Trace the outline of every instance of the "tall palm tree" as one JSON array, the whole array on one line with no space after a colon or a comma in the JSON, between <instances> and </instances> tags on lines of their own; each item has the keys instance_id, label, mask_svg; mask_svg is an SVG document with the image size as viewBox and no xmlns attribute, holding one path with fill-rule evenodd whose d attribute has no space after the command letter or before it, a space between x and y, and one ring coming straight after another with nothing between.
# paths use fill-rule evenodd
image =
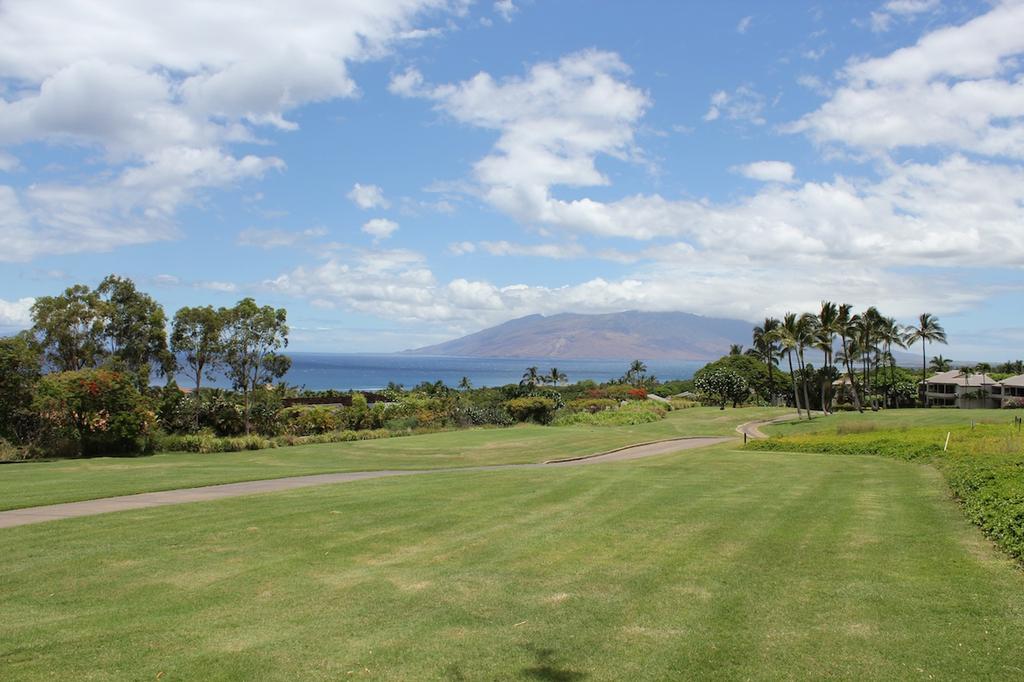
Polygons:
<instances>
[{"instance_id":1,"label":"tall palm tree","mask_svg":"<svg viewBox=\"0 0 1024 682\"><path fill-rule=\"evenodd\" d=\"M762 360L768 368L770 391L775 392L774 367L778 363L779 347L773 335L780 325L780 321L776 318L766 317L762 326L754 326L752 335L753 347L749 352Z\"/></svg>"},{"instance_id":2,"label":"tall palm tree","mask_svg":"<svg viewBox=\"0 0 1024 682\"><path fill-rule=\"evenodd\" d=\"M742 344L730 344L729 355L743 355L743 348Z\"/></svg>"},{"instance_id":3,"label":"tall palm tree","mask_svg":"<svg viewBox=\"0 0 1024 682\"><path fill-rule=\"evenodd\" d=\"M952 361L946 358L940 354L941 355L933 356L929 362L929 368L937 373L950 371L952 366Z\"/></svg>"},{"instance_id":4,"label":"tall palm tree","mask_svg":"<svg viewBox=\"0 0 1024 682\"><path fill-rule=\"evenodd\" d=\"M947 344L946 334L937 317L929 313L923 313L919 316L917 326L908 326L906 341L908 347L920 340L922 347L922 383L920 393L923 405L925 402L927 371L926 349L928 342Z\"/></svg>"},{"instance_id":5,"label":"tall palm tree","mask_svg":"<svg viewBox=\"0 0 1024 682\"><path fill-rule=\"evenodd\" d=\"M879 330L879 339L885 348L884 356L888 363L889 370L888 375L889 394L895 382L895 360L892 351L894 346L905 348L903 328L898 324L894 318L884 317L880 319Z\"/></svg>"},{"instance_id":6,"label":"tall palm tree","mask_svg":"<svg viewBox=\"0 0 1024 682\"><path fill-rule=\"evenodd\" d=\"M797 319L797 354L804 400L804 404L809 420L812 418L809 399L808 386L808 374L804 356L805 348L814 344L817 333L817 317L810 313L804 313Z\"/></svg>"},{"instance_id":7,"label":"tall palm tree","mask_svg":"<svg viewBox=\"0 0 1024 682\"><path fill-rule=\"evenodd\" d=\"M626 383L630 383L636 386L643 384L646 377L646 373L648 369L645 363L638 359L631 362L630 366L624 378Z\"/></svg>"},{"instance_id":8,"label":"tall palm tree","mask_svg":"<svg viewBox=\"0 0 1024 682\"><path fill-rule=\"evenodd\" d=\"M544 379L552 385L557 386L562 382L567 380L567 375L556 368L551 368L549 374Z\"/></svg>"},{"instance_id":9,"label":"tall palm tree","mask_svg":"<svg viewBox=\"0 0 1024 682\"><path fill-rule=\"evenodd\" d=\"M802 418L800 398L793 366L792 358L799 344L800 331L796 314L787 312L780 324L771 334L773 340L779 343L782 354L787 357L795 405L798 413L798 419Z\"/></svg>"},{"instance_id":10,"label":"tall palm tree","mask_svg":"<svg viewBox=\"0 0 1024 682\"><path fill-rule=\"evenodd\" d=\"M852 306L846 303L839 305L836 322L836 331L841 336L843 360L846 369L855 408L860 412L864 412L859 397L859 391L853 369L850 342L850 338L854 333L853 320L851 316Z\"/></svg>"},{"instance_id":11,"label":"tall palm tree","mask_svg":"<svg viewBox=\"0 0 1024 682\"><path fill-rule=\"evenodd\" d=\"M820 310L817 319L816 347L824 353L824 366L827 370L834 365L833 353L834 341L837 330L837 324L839 317L839 310L835 303L828 301L822 301ZM831 382L828 378L834 375L826 371L821 383L822 405L823 411L828 412L832 400L831 391Z\"/></svg>"},{"instance_id":12,"label":"tall palm tree","mask_svg":"<svg viewBox=\"0 0 1024 682\"><path fill-rule=\"evenodd\" d=\"M457 387L461 390L471 390L472 386L471 382L467 376L463 376L460 380Z\"/></svg>"},{"instance_id":13,"label":"tall palm tree","mask_svg":"<svg viewBox=\"0 0 1024 682\"><path fill-rule=\"evenodd\" d=\"M521 381L520 382L520 386L524 386L534 388L541 384L543 380L536 366L530 366L524 373Z\"/></svg>"}]
</instances>

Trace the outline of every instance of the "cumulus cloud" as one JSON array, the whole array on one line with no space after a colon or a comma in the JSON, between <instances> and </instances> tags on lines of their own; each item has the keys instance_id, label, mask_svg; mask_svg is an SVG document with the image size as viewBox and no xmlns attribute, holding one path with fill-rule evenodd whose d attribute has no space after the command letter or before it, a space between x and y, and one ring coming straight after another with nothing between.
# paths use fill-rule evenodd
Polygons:
<instances>
[{"instance_id":1,"label":"cumulus cloud","mask_svg":"<svg viewBox=\"0 0 1024 682\"><path fill-rule=\"evenodd\" d=\"M761 181L787 183L793 182L795 170L791 163L780 161L759 161L739 166L735 166L731 170L748 178Z\"/></svg>"},{"instance_id":2,"label":"cumulus cloud","mask_svg":"<svg viewBox=\"0 0 1024 682\"><path fill-rule=\"evenodd\" d=\"M229 0L216 4L164 3L149 0L57 0L43 4L26 0L7 0L0 15L0 78L19 83L0 95L0 146L41 141L98 150L107 167L89 183L34 188L1 198L21 216L4 236L3 260L22 260L42 254L107 249L174 236L173 215L202 191L253 178L284 163L271 156L236 156L229 151L233 143L260 141L260 129L295 130L288 113L308 103L357 96L358 90L347 69L352 61L378 58L403 41L437 34L416 24L442 12L463 11L462 0L353 0L324 13L321 2L302 0L284 6ZM57 204L47 203L53 197L70 200Z\"/></svg>"},{"instance_id":3,"label":"cumulus cloud","mask_svg":"<svg viewBox=\"0 0 1024 682\"><path fill-rule=\"evenodd\" d=\"M518 9L512 0L497 0L493 5L495 13L507 22L511 22L514 14L518 11Z\"/></svg>"},{"instance_id":4,"label":"cumulus cloud","mask_svg":"<svg viewBox=\"0 0 1024 682\"><path fill-rule=\"evenodd\" d=\"M937 9L940 5L940 0L891 0L884 4L880 10L873 11L870 16L870 27L873 32L884 32L889 30L892 26L894 19L899 18L905 19Z\"/></svg>"},{"instance_id":5,"label":"cumulus cloud","mask_svg":"<svg viewBox=\"0 0 1024 682\"><path fill-rule=\"evenodd\" d=\"M753 18L752 16L745 16L737 23L736 31L741 34L745 34L749 29L751 25Z\"/></svg>"},{"instance_id":6,"label":"cumulus cloud","mask_svg":"<svg viewBox=\"0 0 1024 682\"><path fill-rule=\"evenodd\" d=\"M1024 3L1007 2L962 25L939 29L924 36L915 44L879 58L850 62L840 74L844 82L824 105L786 128L791 132L804 132L820 143L836 143L877 153L903 148L939 147L994 157L1024 158L1024 75L1019 66L1024 50Z\"/></svg>"},{"instance_id":7,"label":"cumulus cloud","mask_svg":"<svg viewBox=\"0 0 1024 682\"><path fill-rule=\"evenodd\" d=\"M359 207L364 210L376 208L388 208L390 204L385 197L382 188L373 184L363 185L359 183L355 183L352 190L346 196Z\"/></svg>"},{"instance_id":8,"label":"cumulus cloud","mask_svg":"<svg viewBox=\"0 0 1024 682\"><path fill-rule=\"evenodd\" d=\"M34 298L27 297L11 301L0 299L0 328L4 328L23 329L31 326L31 308L35 301Z\"/></svg>"},{"instance_id":9,"label":"cumulus cloud","mask_svg":"<svg viewBox=\"0 0 1024 682\"><path fill-rule=\"evenodd\" d=\"M742 85L732 92L722 90L716 92L711 95L708 111L704 115L703 119L708 122L717 120L723 116L729 120L749 123L755 125L764 125L766 122L763 116L763 112L766 105L766 98L748 85Z\"/></svg>"},{"instance_id":10,"label":"cumulus cloud","mask_svg":"<svg viewBox=\"0 0 1024 682\"><path fill-rule=\"evenodd\" d=\"M365 233L374 237L375 241L379 241L389 238L395 231L399 229L399 224L391 220L382 218L375 218L364 223L361 229Z\"/></svg>"}]
</instances>

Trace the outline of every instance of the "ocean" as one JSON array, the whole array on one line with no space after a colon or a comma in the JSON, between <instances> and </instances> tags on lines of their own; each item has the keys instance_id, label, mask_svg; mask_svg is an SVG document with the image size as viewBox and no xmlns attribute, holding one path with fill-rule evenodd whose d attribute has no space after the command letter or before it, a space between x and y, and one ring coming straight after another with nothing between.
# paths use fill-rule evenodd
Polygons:
<instances>
[{"instance_id":1,"label":"ocean","mask_svg":"<svg viewBox=\"0 0 1024 682\"><path fill-rule=\"evenodd\" d=\"M287 353L292 359L292 365L284 380L289 384L312 390L372 390L386 387L390 381L410 388L424 381L435 382L439 380L452 387L456 386L464 375L475 387L497 386L519 382L526 368L535 365L545 375L553 366L565 373L570 383L590 379L600 383L623 375L629 367L630 360L590 360L444 357L395 354L352 354L295 352ZM705 363L701 361L653 361L645 361L649 372L662 380L690 378ZM177 378L178 384L186 388L195 382L180 373ZM212 382L204 381L204 385L227 387L227 382L220 376Z\"/></svg>"}]
</instances>

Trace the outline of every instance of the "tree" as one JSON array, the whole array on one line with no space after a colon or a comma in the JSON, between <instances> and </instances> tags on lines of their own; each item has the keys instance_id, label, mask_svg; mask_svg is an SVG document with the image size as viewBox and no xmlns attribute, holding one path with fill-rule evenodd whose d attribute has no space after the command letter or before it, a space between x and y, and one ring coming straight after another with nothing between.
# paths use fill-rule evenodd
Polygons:
<instances>
[{"instance_id":1,"label":"tree","mask_svg":"<svg viewBox=\"0 0 1024 682\"><path fill-rule=\"evenodd\" d=\"M558 386L562 382L567 381L567 375L556 368L551 368L548 375L545 377L545 381L551 385Z\"/></svg>"},{"instance_id":2,"label":"tree","mask_svg":"<svg viewBox=\"0 0 1024 682\"><path fill-rule=\"evenodd\" d=\"M853 330L853 320L850 314L853 306L846 304L841 304L838 309L836 321L836 330L841 339L843 360L850 383L854 405L858 412L863 412L863 408L860 400L856 377L853 371L852 360L852 353L849 340Z\"/></svg>"},{"instance_id":3,"label":"tree","mask_svg":"<svg viewBox=\"0 0 1024 682\"><path fill-rule=\"evenodd\" d=\"M224 358L224 341L222 337L226 320L223 310L219 311L208 305L204 307L182 307L174 316L171 337L171 350L176 354L184 356L185 362L183 369L188 376L194 380L196 393L198 397L203 378L213 379L213 372L222 365Z\"/></svg>"},{"instance_id":4,"label":"tree","mask_svg":"<svg viewBox=\"0 0 1024 682\"><path fill-rule=\"evenodd\" d=\"M30 309L33 322L32 332L38 340L44 352L46 362L57 371L73 371L96 365L103 354L103 321L98 310L98 296L85 285L75 285L66 289L62 295L39 297Z\"/></svg>"},{"instance_id":5,"label":"tree","mask_svg":"<svg viewBox=\"0 0 1024 682\"><path fill-rule=\"evenodd\" d=\"M724 410L727 403L732 402L734 408L750 396L750 389L746 380L735 372L720 369L706 372L695 379L695 387L703 394L711 398L720 405L720 409Z\"/></svg>"},{"instance_id":6,"label":"tree","mask_svg":"<svg viewBox=\"0 0 1024 682\"><path fill-rule=\"evenodd\" d=\"M910 325L907 329L906 343L908 347L917 342L921 342L922 350L922 382L920 392L923 405L926 387L927 375L926 349L929 342L947 344L946 333L936 317L929 313L922 313L919 317L917 326Z\"/></svg>"},{"instance_id":7,"label":"tree","mask_svg":"<svg viewBox=\"0 0 1024 682\"><path fill-rule=\"evenodd\" d=\"M811 420L811 415L810 404L807 386L808 382L807 378L809 373L804 360L804 350L809 345L813 345L815 339L817 319L813 314L807 313L803 313L797 321L796 334L798 359L803 389L805 409L807 410L808 420Z\"/></svg>"},{"instance_id":8,"label":"tree","mask_svg":"<svg viewBox=\"0 0 1024 682\"><path fill-rule=\"evenodd\" d=\"M834 370L829 370L834 367L833 353L835 336L837 332L837 325L839 318L839 310L837 305L830 301L822 301L817 318L815 341L815 346L824 353L824 370L821 383L821 402L823 412L829 412L832 399L831 391L832 383L826 378L835 374Z\"/></svg>"},{"instance_id":9,"label":"tree","mask_svg":"<svg viewBox=\"0 0 1024 682\"><path fill-rule=\"evenodd\" d=\"M734 355L726 355L717 360L707 364L694 374L694 388L697 379L710 372L721 371L727 371L737 374L745 380L749 388L766 400L770 399L777 389L768 371L758 358L747 354L738 356Z\"/></svg>"},{"instance_id":10,"label":"tree","mask_svg":"<svg viewBox=\"0 0 1024 682\"><path fill-rule=\"evenodd\" d=\"M753 342L754 348L747 352L761 359L767 367L770 383L774 391L775 381L773 371L778 362L779 349L773 334L780 324L779 319L767 317L764 321L763 326L755 326L753 330ZM769 400L774 396L767 396Z\"/></svg>"},{"instance_id":11,"label":"tree","mask_svg":"<svg viewBox=\"0 0 1024 682\"><path fill-rule=\"evenodd\" d=\"M787 312L779 326L772 333L772 340L779 342L782 352L788 360L795 406L798 413L798 419L802 417L799 395L792 359L798 345L800 332L796 314ZM808 418L810 416L808 407Z\"/></svg>"},{"instance_id":12,"label":"tree","mask_svg":"<svg viewBox=\"0 0 1024 682\"><path fill-rule=\"evenodd\" d=\"M259 307L252 298L244 298L234 308L218 311L224 320L224 362L234 387L243 393L245 430L247 435L251 430L252 393L256 388L283 376L291 365L290 358L277 352L288 345L289 328L286 323L286 310L282 308L276 309L270 306Z\"/></svg>"},{"instance_id":13,"label":"tree","mask_svg":"<svg viewBox=\"0 0 1024 682\"><path fill-rule=\"evenodd\" d=\"M26 440L35 415L31 409L31 405L36 386L41 377L42 357L41 350L28 331L12 337L0 338L0 437L19 443Z\"/></svg>"},{"instance_id":14,"label":"tree","mask_svg":"<svg viewBox=\"0 0 1024 682\"><path fill-rule=\"evenodd\" d=\"M653 377L648 377L646 373L648 369L647 365L640 359L632 361L626 373L622 378L623 383L627 383L639 387L653 380Z\"/></svg>"},{"instance_id":15,"label":"tree","mask_svg":"<svg viewBox=\"0 0 1024 682\"><path fill-rule=\"evenodd\" d=\"M929 362L929 368L936 373L950 371L952 366L952 360L945 358L941 355L933 356Z\"/></svg>"},{"instance_id":16,"label":"tree","mask_svg":"<svg viewBox=\"0 0 1024 682\"><path fill-rule=\"evenodd\" d=\"M729 355L739 355L743 354L743 346L740 344L730 344Z\"/></svg>"},{"instance_id":17,"label":"tree","mask_svg":"<svg viewBox=\"0 0 1024 682\"><path fill-rule=\"evenodd\" d=\"M96 289L96 304L103 326L102 333L107 353L134 378L137 388L144 389L149 385L151 372L154 367L163 375L173 375L176 363L168 348L166 329L167 320L162 306L150 296L137 290L133 280L109 274Z\"/></svg>"},{"instance_id":18,"label":"tree","mask_svg":"<svg viewBox=\"0 0 1024 682\"><path fill-rule=\"evenodd\" d=\"M520 386L535 388L543 383L543 379L539 372L538 368L535 366L530 366L524 373L520 382Z\"/></svg>"},{"instance_id":19,"label":"tree","mask_svg":"<svg viewBox=\"0 0 1024 682\"><path fill-rule=\"evenodd\" d=\"M463 376L460 380L458 384L458 389L465 391L472 389L472 385L470 380L467 376Z\"/></svg>"}]
</instances>

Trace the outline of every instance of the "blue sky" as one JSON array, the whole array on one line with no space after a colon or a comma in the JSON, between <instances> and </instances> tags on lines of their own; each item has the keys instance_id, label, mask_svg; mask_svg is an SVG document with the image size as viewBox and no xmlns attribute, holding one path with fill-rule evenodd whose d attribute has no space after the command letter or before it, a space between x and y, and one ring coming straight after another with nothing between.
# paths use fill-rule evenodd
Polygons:
<instances>
[{"instance_id":1,"label":"blue sky","mask_svg":"<svg viewBox=\"0 0 1024 682\"><path fill-rule=\"evenodd\" d=\"M244 295L288 309L294 350L390 351L432 343L530 313L678 310L751 320L816 307L821 298L874 306L907 322L924 310L939 315L950 335L949 358L1000 360L1024 356L1024 165L1024 3L909 0L868 3L467 2L462 0L362 0L280 3L228 0L203 6L122 0L6 0L0 7L0 333L26 326L31 299L114 272L134 278L172 313L182 305L229 305Z\"/></svg>"}]
</instances>

